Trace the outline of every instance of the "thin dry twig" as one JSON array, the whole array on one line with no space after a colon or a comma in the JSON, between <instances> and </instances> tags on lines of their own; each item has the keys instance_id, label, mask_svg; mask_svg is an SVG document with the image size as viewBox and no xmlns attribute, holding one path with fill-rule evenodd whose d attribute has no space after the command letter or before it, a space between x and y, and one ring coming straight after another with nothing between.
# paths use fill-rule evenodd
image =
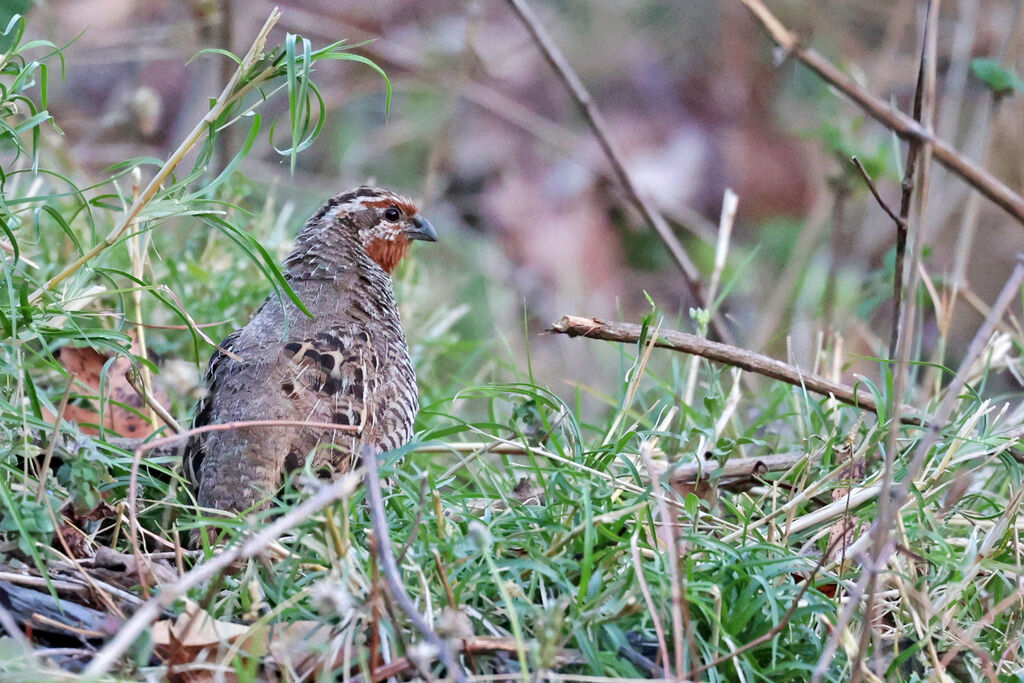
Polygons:
<instances>
[{"instance_id":1,"label":"thin dry twig","mask_svg":"<svg viewBox=\"0 0 1024 683\"><path fill-rule=\"evenodd\" d=\"M800 590L787 611L771 629L762 635L723 655L708 663L695 668L691 672L692 680L699 680L699 675L732 659L745 652L769 642L786 627L800 605L804 596L813 583L828 556L826 551L821 557L809 576L805 580Z\"/></svg>"},{"instance_id":2,"label":"thin dry twig","mask_svg":"<svg viewBox=\"0 0 1024 683\"><path fill-rule=\"evenodd\" d=\"M150 566L149 558L141 549L136 532L139 527L137 508L138 486L138 476L143 454L148 451L183 440L197 434L214 431L225 431L249 427L303 427L355 432L361 428L357 425L340 425L332 423L311 422L288 420L252 420L208 425L178 432L173 435L142 443L135 449L130 474L128 497L129 527L129 537L135 558L141 568ZM149 589L145 571L139 570L139 580L144 594L148 597Z\"/></svg>"},{"instance_id":3,"label":"thin dry twig","mask_svg":"<svg viewBox=\"0 0 1024 683\"><path fill-rule=\"evenodd\" d=\"M623 188L636 208L659 236L683 274L687 287L698 306L711 312L711 302L707 300L699 271L663 217L652 203L642 195L625 166L622 156L609 135L602 115L593 99L563 54L548 34L538 18L524 0L508 0L509 5L525 26L548 62L558 75L581 109L594 135L613 169L616 179ZM712 315L711 322L716 333L723 341L732 341L732 334L717 315Z\"/></svg>"},{"instance_id":4,"label":"thin dry twig","mask_svg":"<svg viewBox=\"0 0 1024 683\"><path fill-rule=\"evenodd\" d=\"M882 198L868 172L857 157L851 157L852 162L857 168L879 206L895 223L897 232L893 289L893 306L889 348L889 358L895 358L898 349L904 308L903 303L903 287L905 253L908 233L908 223L910 199L913 188L913 177L919 145L911 141L906 170L902 185L901 213L897 215Z\"/></svg>"},{"instance_id":5,"label":"thin dry twig","mask_svg":"<svg viewBox=\"0 0 1024 683\"><path fill-rule=\"evenodd\" d=\"M669 662L669 652L662 622L652 596L644 574L638 544L638 534L634 533L630 539L631 556L639 587L648 609L655 632L659 648L659 657L663 671L668 679L674 678Z\"/></svg>"},{"instance_id":6,"label":"thin dry twig","mask_svg":"<svg viewBox=\"0 0 1024 683\"><path fill-rule=\"evenodd\" d=\"M812 680L821 681L838 648L841 635L859 607L865 591L886 564L895 546L889 537L897 512L907 498L928 454L934 446L942 429L948 421L966 383L968 371L983 351L1005 309L1018 293L1024 278L1024 255L1018 255L1017 263L991 310L970 344L956 375L946 390L945 396L935 412L924 435L919 441L901 483L893 488L888 504L880 504L879 513L867 536L873 539L882 538L879 552L872 551L855 591L850 593L851 599L839 615L814 672Z\"/></svg>"},{"instance_id":7,"label":"thin dry twig","mask_svg":"<svg viewBox=\"0 0 1024 683\"><path fill-rule=\"evenodd\" d=\"M373 546L392 597L424 639L438 651L438 656L452 678L458 683L463 683L467 680L466 673L453 656L451 650L441 637L430 627L412 602L401 580L400 572L391 548L391 540L385 513L376 453L372 447L365 445L360 454L366 473L366 496L370 511L373 533Z\"/></svg>"},{"instance_id":8,"label":"thin dry twig","mask_svg":"<svg viewBox=\"0 0 1024 683\"><path fill-rule=\"evenodd\" d=\"M142 400L168 427L173 433L178 434L183 433L184 429L176 420L166 407L161 404L151 391L152 383L147 382L132 371L128 371L125 376L128 383L136 392ZM151 420L154 424L156 420Z\"/></svg>"},{"instance_id":9,"label":"thin dry twig","mask_svg":"<svg viewBox=\"0 0 1024 683\"><path fill-rule=\"evenodd\" d=\"M884 101L869 93L815 50L802 46L798 37L781 23L760 0L739 0L763 26L773 40L790 55L798 59L828 83L849 97L868 114L902 138L929 144L937 161L964 180L1024 225L1024 198L990 173L962 155L947 142L937 137L912 118Z\"/></svg>"},{"instance_id":10,"label":"thin dry twig","mask_svg":"<svg viewBox=\"0 0 1024 683\"><path fill-rule=\"evenodd\" d=\"M856 156L852 156L851 161L860 173L871 193L880 207L898 226L902 225L904 231L906 228L905 221L893 211L881 196L874 182L860 160Z\"/></svg>"},{"instance_id":11,"label":"thin dry twig","mask_svg":"<svg viewBox=\"0 0 1024 683\"><path fill-rule=\"evenodd\" d=\"M46 482L53 455L60 431L60 426L66 411L71 391L75 382L75 375L69 374L68 382L59 404L57 413L54 420L54 428L45 452L43 461L39 469L38 478L37 498L43 499L46 491Z\"/></svg>"},{"instance_id":12,"label":"thin dry twig","mask_svg":"<svg viewBox=\"0 0 1024 683\"><path fill-rule=\"evenodd\" d=\"M825 396L833 396L841 402L866 410L877 413L877 406L873 398L867 393L802 370L784 362L742 348L708 340L692 334L669 330L659 330L655 346L698 355L713 361L736 367L794 385ZM617 342L634 343L640 340L642 329L640 325L576 316L564 316L552 325L551 332ZM906 416L901 419L907 424L918 425L923 424L919 418Z\"/></svg>"},{"instance_id":13,"label":"thin dry twig","mask_svg":"<svg viewBox=\"0 0 1024 683\"><path fill-rule=\"evenodd\" d=\"M924 240L927 203L932 153L932 145L927 141L909 139L905 172L901 186L900 220L897 224L893 304L893 322L890 341L890 358L897 359L893 388L893 416L899 418L902 408L900 402L908 383L916 305L914 297L907 294L917 291L918 269L912 267L908 277L904 276L907 241L911 234L910 218L912 199L917 201L916 221L913 227L913 264L920 267ZM938 1L928 0L925 17L913 106L913 117L930 135L934 130L935 88L938 21ZM881 490L876 520L885 528L891 527L896 512L891 498L897 447L898 419L890 423L887 439ZM871 570L867 588L862 632L856 657L852 665L854 683L858 683L862 673L860 663L866 655L874 629L875 621L877 573ZM883 554L888 534L874 534L871 554L878 559ZM876 674L885 676L878 647L876 653Z\"/></svg>"},{"instance_id":14,"label":"thin dry twig","mask_svg":"<svg viewBox=\"0 0 1024 683\"><path fill-rule=\"evenodd\" d=\"M729 488L759 481L761 476L770 472L786 471L810 457L806 452L789 452L750 457L732 458L720 465L716 462L706 463L698 461L689 461L673 467L669 472L669 478L673 484L692 483L707 479L713 470L716 474L716 484L722 488Z\"/></svg>"},{"instance_id":15,"label":"thin dry twig","mask_svg":"<svg viewBox=\"0 0 1024 683\"><path fill-rule=\"evenodd\" d=\"M322 488L305 501L261 530L243 543L227 549L211 559L196 566L174 583L162 586L159 593L146 601L107 644L98 653L82 674L87 679L95 679L106 673L159 614L194 587L215 576L239 560L251 557L262 551L282 534L301 523L320 510L337 501L350 496L357 489L361 477L358 473L351 472Z\"/></svg>"},{"instance_id":16,"label":"thin dry twig","mask_svg":"<svg viewBox=\"0 0 1024 683\"><path fill-rule=\"evenodd\" d=\"M676 532L676 518L670 515L663 497L656 498L657 511L664 530L670 583L671 611L674 642L675 676L690 680L689 669L697 663L698 652L695 642L689 606L686 593L686 579L679 566L679 551ZM657 478L650 452L650 443L645 441L638 448L654 489ZM688 666L685 659L684 640L690 654ZM658 534L654 529L653 538L657 544Z\"/></svg>"},{"instance_id":17,"label":"thin dry twig","mask_svg":"<svg viewBox=\"0 0 1024 683\"><path fill-rule=\"evenodd\" d=\"M896 222L897 234L895 259L892 325L888 357L896 359L903 336L910 333L905 328L907 324L907 311L904 305L904 280L906 247L909 233L909 220L919 157L923 148L929 147L920 140L909 139L904 176L901 183L900 213ZM933 24L937 19L935 2L929 2L925 24L925 34L921 50L913 106L913 119L927 131L931 132L934 104L935 38ZM930 164L924 163L921 171L922 177L916 182L922 185L926 183L925 174ZM925 157L930 161L930 155L925 148ZM917 281L911 272L911 281ZM919 221L923 219L923 215L919 215ZM902 392L895 392L898 397Z\"/></svg>"}]
</instances>

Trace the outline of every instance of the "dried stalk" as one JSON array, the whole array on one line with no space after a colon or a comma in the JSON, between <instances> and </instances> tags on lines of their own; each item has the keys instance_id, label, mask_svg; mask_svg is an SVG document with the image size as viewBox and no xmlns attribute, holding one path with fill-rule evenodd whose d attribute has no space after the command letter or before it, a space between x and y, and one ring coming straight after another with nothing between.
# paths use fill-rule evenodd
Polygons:
<instances>
[{"instance_id":1,"label":"dried stalk","mask_svg":"<svg viewBox=\"0 0 1024 683\"><path fill-rule=\"evenodd\" d=\"M894 416L899 417L901 409L900 401L908 385L916 304L913 293L917 291L918 275L925 236L932 150L930 141L910 139L905 171L901 186L900 220L897 224L896 256L894 277L893 320L890 343L890 357L896 360L892 398ZM869 567L869 578L863 612L863 625L857 653L852 665L854 683L858 683L862 675L860 663L867 655L872 634L876 634L876 595L878 575L882 566L878 561L885 553L885 547L889 543L888 532L897 514L891 495L897 452L898 421L894 420L889 424L876 522L885 532L873 535L871 554L877 561ZM934 133L935 89L939 0L928 0L925 17L913 106L913 118L929 135ZM907 242L912 235L913 241L912 267L908 275L904 276ZM876 648L875 664L876 674L885 676L879 655L880 648ZM910 226L911 200L917 200L916 224Z\"/></svg>"},{"instance_id":2,"label":"dried stalk","mask_svg":"<svg viewBox=\"0 0 1024 683\"><path fill-rule=\"evenodd\" d=\"M610 137L601 112L580 79L533 12L524 0L508 0L509 5L521 20L549 63L556 72L581 109L595 137L612 167L615 176L636 208L661 239L683 274L685 283L698 306L713 313L698 270L664 218L650 201L642 195L625 166L622 156ZM722 340L730 341L733 337L718 315L713 314L710 320L715 332Z\"/></svg>"},{"instance_id":3,"label":"dried stalk","mask_svg":"<svg viewBox=\"0 0 1024 683\"><path fill-rule=\"evenodd\" d=\"M832 396L846 404L877 413L877 406L873 398L867 392L857 391L852 387L829 380L819 375L803 371L796 367L773 358L738 347L711 341L695 335L671 330L662 330L657 332L655 346L692 354L791 384L821 395ZM641 339L641 325L574 316L564 316L552 325L551 332L617 342L634 343ZM907 416L902 418L903 423L917 425L923 424L919 418Z\"/></svg>"},{"instance_id":4,"label":"dried stalk","mask_svg":"<svg viewBox=\"0 0 1024 683\"><path fill-rule=\"evenodd\" d=\"M937 137L912 118L869 93L815 50L802 46L797 36L783 25L760 0L739 0L764 27L772 39L790 55L802 62L829 84L845 94L868 114L902 138L929 144L937 161L964 180L1024 225L1024 198L987 171L963 156L947 142Z\"/></svg>"},{"instance_id":5,"label":"dried stalk","mask_svg":"<svg viewBox=\"0 0 1024 683\"><path fill-rule=\"evenodd\" d=\"M465 671L455 659L446 642L429 626L415 606L402 583L399 569L392 550L387 518L384 509L380 478L378 470L377 455L371 447L367 446L361 452L361 458L366 470L366 491L370 512L373 531L373 546L392 597L424 639L437 650L438 656L452 678L458 683L463 683L467 680Z\"/></svg>"},{"instance_id":6,"label":"dried stalk","mask_svg":"<svg viewBox=\"0 0 1024 683\"><path fill-rule=\"evenodd\" d=\"M1024 278L1024 256L1019 255L1016 265L995 303L970 344L956 375L948 387L924 435L920 440L908 465L906 473L898 486L894 486L888 501L881 501L878 517L866 536L871 539L882 539L880 551L870 553L872 557L865 563L865 570L857 584L857 590L838 617L833 630L836 636L830 638L815 670L813 680L823 680L827 669L839 646L838 639L849 623L854 613L860 606L864 592L887 562L895 547L888 539L898 511L908 497L910 489L960 397L967 380L969 369L982 353L1006 308L1019 291Z\"/></svg>"}]
</instances>

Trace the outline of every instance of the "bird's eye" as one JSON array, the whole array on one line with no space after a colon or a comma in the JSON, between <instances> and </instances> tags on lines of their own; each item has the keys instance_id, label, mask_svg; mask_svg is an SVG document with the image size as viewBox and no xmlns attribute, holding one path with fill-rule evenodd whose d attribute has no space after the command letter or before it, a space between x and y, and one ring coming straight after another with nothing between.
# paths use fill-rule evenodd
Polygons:
<instances>
[{"instance_id":1,"label":"bird's eye","mask_svg":"<svg viewBox=\"0 0 1024 683\"><path fill-rule=\"evenodd\" d=\"M390 207L385 210L384 215L385 219L389 221L396 221L400 219L401 215L400 211L395 207Z\"/></svg>"}]
</instances>

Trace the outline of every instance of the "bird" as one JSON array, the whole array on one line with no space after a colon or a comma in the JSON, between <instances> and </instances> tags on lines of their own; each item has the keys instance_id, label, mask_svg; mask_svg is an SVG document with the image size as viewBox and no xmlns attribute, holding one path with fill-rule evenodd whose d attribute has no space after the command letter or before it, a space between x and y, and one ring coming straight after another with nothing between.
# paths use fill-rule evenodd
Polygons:
<instances>
[{"instance_id":1,"label":"bird","mask_svg":"<svg viewBox=\"0 0 1024 683\"><path fill-rule=\"evenodd\" d=\"M385 189L363 186L328 199L305 223L284 263L283 276L313 317L306 315L287 297L270 294L245 326L228 335L211 356L205 377L206 393L196 406L193 428L252 420L286 420L347 425L356 429L345 431L313 427L252 426L193 432L183 452L183 470L200 507L235 513L266 509L288 472L308 466L321 477L334 478L355 468L366 446L378 455L408 443L419 406L417 385L390 275L408 254L413 240L437 242L437 233L410 199Z\"/></svg>"}]
</instances>

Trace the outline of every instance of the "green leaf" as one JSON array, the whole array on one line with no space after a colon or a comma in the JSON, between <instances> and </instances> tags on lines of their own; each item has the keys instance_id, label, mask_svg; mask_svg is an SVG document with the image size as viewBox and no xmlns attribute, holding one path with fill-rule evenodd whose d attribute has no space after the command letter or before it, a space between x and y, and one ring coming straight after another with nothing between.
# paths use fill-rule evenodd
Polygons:
<instances>
[{"instance_id":1,"label":"green leaf","mask_svg":"<svg viewBox=\"0 0 1024 683\"><path fill-rule=\"evenodd\" d=\"M314 317L292 288L270 253L251 235L217 216L198 214L202 220L219 231L237 244L257 266L268 280L273 284L278 291L288 297L299 310L310 318Z\"/></svg>"},{"instance_id":2,"label":"green leaf","mask_svg":"<svg viewBox=\"0 0 1024 683\"><path fill-rule=\"evenodd\" d=\"M201 196L214 197L212 190L231 177L243 160L247 157L256 141L261 127L261 118L259 114L253 113L251 117L251 127L246 139L238 152L215 179L187 197L185 201L193 201Z\"/></svg>"},{"instance_id":3,"label":"green leaf","mask_svg":"<svg viewBox=\"0 0 1024 683\"><path fill-rule=\"evenodd\" d=\"M204 54L218 54L227 57L240 66L242 64L242 60L231 52L227 50L216 48L206 48L199 51L187 60L186 65L190 64L199 57Z\"/></svg>"},{"instance_id":4,"label":"green leaf","mask_svg":"<svg viewBox=\"0 0 1024 683\"><path fill-rule=\"evenodd\" d=\"M692 517L696 516L699 510L700 499L695 493L691 492L687 494L687 495L684 501L684 507L688 515Z\"/></svg>"},{"instance_id":5,"label":"green leaf","mask_svg":"<svg viewBox=\"0 0 1024 683\"><path fill-rule=\"evenodd\" d=\"M385 112L385 117L388 117L390 113L390 105L392 94L392 86L388 77L381 67L368 58L360 55L348 53L335 53L333 54L326 54L319 58L333 60L352 61L366 65L382 77L385 82L386 89Z\"/></svg>"},{"instance_id":6,"label":"green leaf","mask_svg":"<svg viewBox=\"0 0 1024 683\"><path fill-rule=\"evenodd\" d=\"M971 69L975 76L982 80L995 94L1003 96L1018 92L1024 92L1024 80L1011 68L1005 68L996 60L988 58L977 58L972 61Z\"/></svg>"},{"instance_id":7,"label":"green leaf","mask_svg":"<svg viewBox=\"0 0 1024 683\"><path fill-rule=\"evenodd\" d=\"M297 155L303 138L309 128L309 91L312 59L311 55L312 51L310 42L299 36L290 33L286 35L285 50L285 60L292 144L287 151L290 159L290 170L294 173ZM297 54L300 46L302 51L301 57Z\"/></svg>"}]
</instances>

